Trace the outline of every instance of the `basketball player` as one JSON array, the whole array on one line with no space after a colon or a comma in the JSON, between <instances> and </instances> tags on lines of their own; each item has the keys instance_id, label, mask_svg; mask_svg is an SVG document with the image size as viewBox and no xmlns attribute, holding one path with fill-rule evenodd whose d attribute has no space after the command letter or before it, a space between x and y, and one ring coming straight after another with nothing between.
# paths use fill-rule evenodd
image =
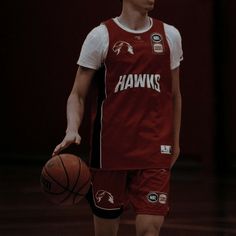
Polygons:
<instances>
[{"instance_id":1,"label":"basketball player","mask_svg":"<svg viewBox=\"0 0 236 236\"><path fill-rule=\"evenodd\" d=\"M68 99L67 108L67 128L65 138L55 149L53 155L57 154L72 143L80 144L81 138L78 132L83 116L84 110L85 98L92 79L96 71L104 64L106 72L105 80L100 80L102 89L99 94L98 101L98 109L94 124L94 128L92 140L91 167L93 177L92 186L88 197L94 216L95 236L116 236L118 230L120 215L127 206L132 206L136 214L136 231L138 236L154 236L158 235L168 209L168 197L170 170L179 156L179 138L181 114L181 96L179 84L179 68L182 57L181 38L177 29L158 20L153 19L148 16L148 12L153 9L156 0L123 0L123 8L120 16L105 22L91 31L84 42L78 62L79 66L72 91Z\"/></svg>"}]
</instances>

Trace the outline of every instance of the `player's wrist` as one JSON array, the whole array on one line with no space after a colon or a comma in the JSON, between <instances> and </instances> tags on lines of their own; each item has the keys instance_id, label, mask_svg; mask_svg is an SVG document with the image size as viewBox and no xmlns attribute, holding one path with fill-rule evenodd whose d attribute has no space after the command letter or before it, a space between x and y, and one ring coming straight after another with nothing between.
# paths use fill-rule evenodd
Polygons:
<instances>
[{"instance_id":1,"label":"player's wrist","mask_svg":"<svg viewBox=\"0 0 236 236\"><path fill-rule=\"evenodd\" d=\"M66 132L64 133L69 134L69 133L72 134L78 134L78 129L66 129Z\"/></svg>"}]
</instances>

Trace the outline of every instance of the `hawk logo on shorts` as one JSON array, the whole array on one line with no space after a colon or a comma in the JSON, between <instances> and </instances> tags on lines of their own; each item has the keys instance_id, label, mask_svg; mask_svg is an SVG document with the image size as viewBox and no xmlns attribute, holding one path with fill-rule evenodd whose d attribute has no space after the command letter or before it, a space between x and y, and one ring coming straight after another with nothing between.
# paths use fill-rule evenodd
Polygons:
<instances>
[{"instance_id":1,"label":"hawk logo on shorts","mask_svg":"<svg viewBox=\"0 0 236 236\"><path fill-rule=\"evenodd\" d=\"M134 55L134 51L132 46L128 43L124 41L119 41L115 43L113 47L113 51L117 54L115 55L119 55L122 52L127 52L132 55Z\"/></svg>"},{"instance_id":2,"label":"hawk logo on shorts","mask_svg":"<svg viewBox=\"0 0 236 236\"><path fill-rule=\"evenodd\" d=\"M112 194L104 190L100 190L96 193L95 197L98 203L102 201L101 200L105 197L107 198L108 202L111 202L109 203L114 204L114 198Z\"/></svg>"}]
</instances>

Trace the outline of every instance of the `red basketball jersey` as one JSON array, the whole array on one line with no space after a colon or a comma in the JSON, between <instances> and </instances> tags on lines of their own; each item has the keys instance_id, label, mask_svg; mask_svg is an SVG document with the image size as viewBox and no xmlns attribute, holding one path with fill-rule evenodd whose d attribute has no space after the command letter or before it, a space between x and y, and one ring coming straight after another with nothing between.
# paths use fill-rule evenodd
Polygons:
<instances>
[{"instance_id":1,"label":"red basketball jersey","mask_svg":"<svg viewBox=\"0 0 236 236\"><path fill-rule=\"evenodd\" d=\"M169 168L171 161L171 151L173 143L173 119L171 75L170 62L170 51L165 35L163 22L153 19L153 25L147 32L141 33L134 33L128 32L121 28L111 19L104 23L107 28L109 36L109 47L107 56L105 62L105 79L100 81L100 95L98 98L98 110L94 124L92 144L91 167L112 170L138 169L153 168Z\"/></svg>"}]
</instances>

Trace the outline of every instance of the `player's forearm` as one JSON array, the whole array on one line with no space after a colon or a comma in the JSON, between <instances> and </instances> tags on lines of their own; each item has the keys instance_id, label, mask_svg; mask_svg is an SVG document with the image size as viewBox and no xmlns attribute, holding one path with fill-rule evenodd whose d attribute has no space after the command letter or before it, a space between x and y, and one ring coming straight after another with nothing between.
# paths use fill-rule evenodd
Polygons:
<instances>
[{"instance_id":1,"label":"player's forearm","mask_svg":"<svg viewBox=\"0 0 236 236\"><path fill-rule=\"evenodd\" d=\"M67 103L67 127L66 132L78 132L78 130L81 124L83 118L84 110L84 99L75 94L72 93L69 97Z\"/></svg>"}]
</instances>

